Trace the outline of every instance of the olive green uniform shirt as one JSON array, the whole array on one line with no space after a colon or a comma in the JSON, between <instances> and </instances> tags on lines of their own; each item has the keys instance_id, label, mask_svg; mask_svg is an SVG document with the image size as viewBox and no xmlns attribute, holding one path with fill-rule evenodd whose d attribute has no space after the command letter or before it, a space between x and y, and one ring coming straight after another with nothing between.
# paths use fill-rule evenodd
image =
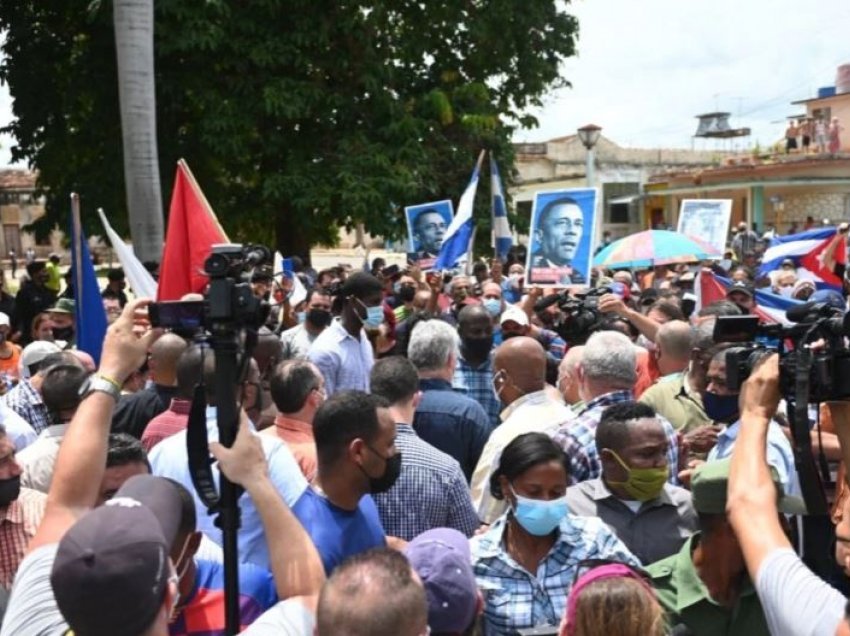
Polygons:
<instances>
[{"instance_id":1,"label":"olive green uniform shirt","mask_svg":"<svg viewBox=\"0 0 850 636\"><path fill-rule=\"evenodd\" d=\"M732 608L722 607L712 599L694 567L691 554L700 533L695 533L682 547L678 553L655 563L646 568L660 602L667 614L668 622L671 628L685 624L694 636L770 636L763 610L754 588L748 578L742 588L736 605Z\"/></svg>"},{"instance_id":2,"label":"olive green uniform shirt","mask_svg":"<svg viewBox=\"0 0 850 636\"><path fill-rule=\"evenodd\" d=\"M677 377L662 378L642 394L639 401L650 406L660 415L666 418L676 430L685 433L702 426L712 424L711 419L705 413L699 393L689 386L687 380L687 374L681 374Z\"/></svg>"}]
</instances>

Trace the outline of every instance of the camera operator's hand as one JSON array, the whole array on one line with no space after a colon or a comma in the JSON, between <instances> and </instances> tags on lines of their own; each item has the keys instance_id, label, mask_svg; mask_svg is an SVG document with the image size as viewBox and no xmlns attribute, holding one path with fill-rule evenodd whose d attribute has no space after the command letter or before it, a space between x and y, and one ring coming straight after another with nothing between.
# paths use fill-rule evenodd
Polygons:
<instances>
[{"instance_id":1,"label":"camera operator's hand","mask_svg":"<svg viewBox=\"0 0 850 636\"><path fill-rule=\"evenodd\" d=\"M739 401L742 418L744 414L763 419L770 420L776 412L780 401L779 382L779 358L778 354L772 354L758 363L747 380L742 386Z\"/></svg>"},{"instance_id":2,"label":"camera operator's hand","mask_svg":"<svg viewBox=\"0 0 850 636\"><path fill-rule=\"evenodd\" d=\"M605 294L599 298L598 305L598 309L603 313L614 313L623 317L628 312L628 308L620 297L614 294Z\"/></svg>"},{"instance_id":3,"label":"camera operator's hand","mask_svg":"<svg viewBox=\"0 0 850 636\"><path fill-rule=\"evenodd\" d=\"M148 330L141 335L137 334L134 328L136 321L146 319L146 314L143 310L151 303L151 299L136 299L127 304L119 317L107 330L103 345L99 370L100 374L121 384L144 363L151 345L159 338L163 331L159 329Z\"/></svg>"},{"instance_id":4,"label":"camera operator's hand","mask_svg":"<svg viewBox=\"0 0 850 636\"><path fill-rule=\"evenodd\" d=\"M209 447L211 453L219 463L219 469L231 482L241 485L247 490L266 478L268 474L267 463L260 438L252 432L249 426L247 417L243 414L240 418L240 427L232 447L227 448L218 442L210 442Z\"/></svg>"}]
</instances>

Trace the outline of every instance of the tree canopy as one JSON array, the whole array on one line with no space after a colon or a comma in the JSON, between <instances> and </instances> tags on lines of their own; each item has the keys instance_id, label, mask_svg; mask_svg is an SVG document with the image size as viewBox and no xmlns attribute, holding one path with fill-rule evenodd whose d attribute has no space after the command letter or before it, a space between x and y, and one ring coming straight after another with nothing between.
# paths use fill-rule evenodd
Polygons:
<instances>
[{"instance_id":1,"label":"tree canopy","mask_svg":"<svg viewBox=\"0 0 850 636\"><path fill-rule=\"evenodd\" d=\"M159 149L164 201L168 201L177 159L184 156L232 239L268 241L287 253L305 253L310 245L334 242L338 227L362 222L372 235L402 236L403 206L461 195L480 148L491 149L508 181L514 164L510 139L516 127L536 124L528 113L551 88L567 84L559 75L559 61L574 53L578 22L556 0L432 0L426 1L256 0L252 2L157 0L155 7L155 55ZM66 218L68 191L80 192L90 229L97 230L93 208L103 206L119 232L127 229L111 2L105 1L25 0L0 4L0 30L5 31L0 77L11 89L15 119L5 130L17 139L12 156L40 170L39 183L48 196L48 224ZM489 217L483 213L479 233L486 231Z\"/></svg>"}]
</instances>

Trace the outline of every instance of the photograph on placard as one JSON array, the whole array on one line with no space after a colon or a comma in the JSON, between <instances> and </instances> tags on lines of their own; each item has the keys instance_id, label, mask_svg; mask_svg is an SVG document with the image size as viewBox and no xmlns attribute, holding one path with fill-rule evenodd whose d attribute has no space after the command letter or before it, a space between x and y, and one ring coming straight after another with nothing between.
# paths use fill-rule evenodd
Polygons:
<instances>
[{"instance_id":1,"label":"photograph on placard","mask_svg":"<svg viewBox=\"0 0 850 636\"><path fill-rule=\"evenodd\" d=\"M732 199L685 199L681 203L677 229L679 233L699 240L712 246L720 257L723 253L727 242L732 208Z\"/></svg>"},{"instance_id":2,"label":"photograph on placard","mask_svg":"<svg viewBox=\"0 0 850 636\"><path fill-rule=\"evenodd\" d=\"M445 200L405 207L405 216L407 223L409 246L409 253L413 254L420 267L426 268L433 264L440 250L448 228L454 216L453 207L451 200Z\"/></svg>"}]
</instances>

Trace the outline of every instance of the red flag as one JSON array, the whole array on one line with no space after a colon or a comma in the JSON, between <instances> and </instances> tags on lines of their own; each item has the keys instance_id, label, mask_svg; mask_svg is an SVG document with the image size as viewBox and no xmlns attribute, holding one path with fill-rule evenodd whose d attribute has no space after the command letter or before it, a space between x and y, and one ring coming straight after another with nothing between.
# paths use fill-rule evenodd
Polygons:
<instances>
[{"instance_id":1,"label":"red flag","mask_svg":"<svg viewBox=\"0 0 850 636\"><path fill-rule=\"evenodd\" d=\"M801 266L808 270L825 283L840 290L843 282L841 278L835 274L832 267L827 265L825 261L825 253L830 244L835 240L835 237L831 237L824 240L814 249L800 259ZM836 263L843 265L847 265L847 252L846 237L840 236L832 257Z\"/></svg>"},{"instance_id":2,"label":"red flag","mask_svg":"<svg viewBox=\"0 0 850 636\"><path fill-rule=\"evenodd\" d=\"M230 242L185 161L181 159L178 163L174 187L170 206L168 224L158 283L158 301L179 300L187 293L203 293L209 279L204 273L204 262L210 253L212 245Z\"/></svg>"}]
</instances>

